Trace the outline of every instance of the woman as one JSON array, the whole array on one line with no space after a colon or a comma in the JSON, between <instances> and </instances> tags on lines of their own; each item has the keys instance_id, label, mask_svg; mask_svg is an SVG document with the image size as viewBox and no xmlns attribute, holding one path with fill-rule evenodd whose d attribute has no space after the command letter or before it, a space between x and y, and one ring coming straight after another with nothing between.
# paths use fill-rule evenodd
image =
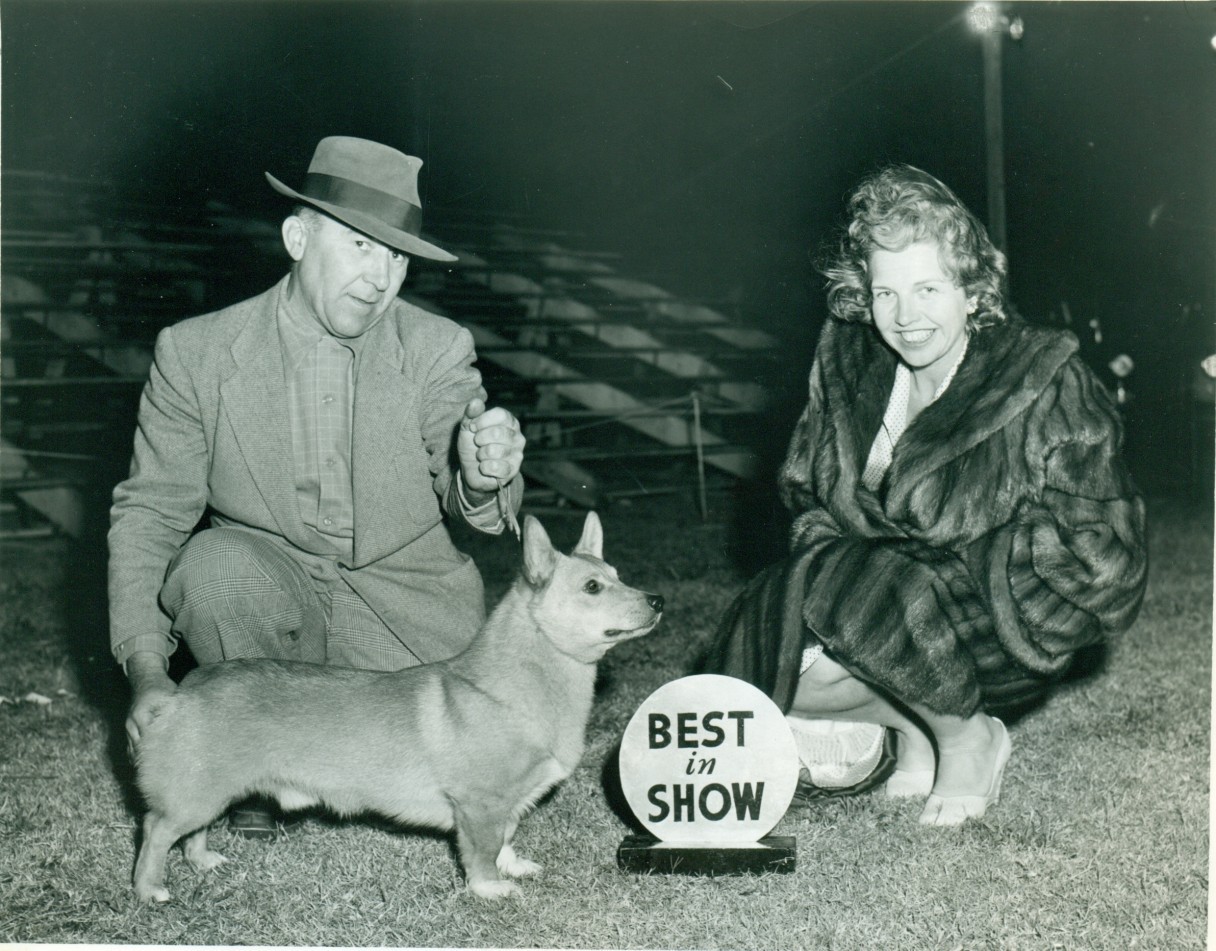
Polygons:
<instances>
[{"instance_id":1,"label":"woman","mask_svg":"<svg viewBox=\"0 0 1216 951\"><path fill-rule=\"evenodd\" d=\"M996 801L1012 743L999 715L1040 700L1068 667L1076 651L1133 622L1145 583L1144 506L1119 456L1121 426L1108 394L1079 360L1074 336L1027 325L1004 310L1005 261L979 222L946 186L917 168L887 168L862 183L850 199L850 224L827 267L829 312L810 374L808 403L793 435L778 482L783 500L794 515L790 558L752 581L726 616L710 655L710 668L748 680L770 694L795 722L843 721L893 730L896 762L885 787L888 796L928 796L920 822L953 826L981 815Z\"/></svg>"}]
</instances>

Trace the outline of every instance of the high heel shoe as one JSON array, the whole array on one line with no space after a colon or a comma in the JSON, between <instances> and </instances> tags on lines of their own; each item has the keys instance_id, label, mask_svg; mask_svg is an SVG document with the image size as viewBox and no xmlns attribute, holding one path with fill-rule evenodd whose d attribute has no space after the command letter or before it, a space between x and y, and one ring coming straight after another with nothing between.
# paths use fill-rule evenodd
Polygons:
<instances>
[{"instance_id":1,"label":"high heel shoe","mask_svg":"<svg viewBox=\"0 0 1216 951\"><path fill-rule=\"evenodd\" d=\"M999 800L1004 770L1011 754L1012 744L1006 727L998 718L992 718L999 727L1001 735L993 772L987 792L983 795L945 796L930 794L920 817L920 823L941 826L957 826L969 819L982 817L990 806L995 805Z\"/></svg>"}]
</instances>

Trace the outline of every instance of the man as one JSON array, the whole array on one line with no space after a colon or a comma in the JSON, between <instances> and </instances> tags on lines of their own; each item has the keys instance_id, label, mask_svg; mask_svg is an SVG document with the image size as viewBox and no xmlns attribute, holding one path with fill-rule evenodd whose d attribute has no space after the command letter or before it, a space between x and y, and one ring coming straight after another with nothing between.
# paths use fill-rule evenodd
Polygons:
<instances>
[{"instance_id":1,"label":"man","mask_svg":"<svg viewBox=\"0 0 1216 951\"><path fill-rule=\"evenodd\" d=\"M303 188L295 192L267 173L271 186L298 203L282 225L283 242L293 262L290 273L270 291L225 309L162 330L141 402L130 476L115 489L109 536L111 645L134 690L127 731L134 742L175 688L167 661L181 638L201 665L241 657L269 657L387 670L439 660L462 650L480 628L484 614L483 589L475 564L452 545L443 514L490 534L500 533L521 505L523 437L517 421L503 408L486 409L471 336L460 326L397 299L411 254L446 262L457 258L420 237L419 160L369 140L331 136L318 144ZM209 527L193 531L206 513Z\"/></svg>"}]
</instances>

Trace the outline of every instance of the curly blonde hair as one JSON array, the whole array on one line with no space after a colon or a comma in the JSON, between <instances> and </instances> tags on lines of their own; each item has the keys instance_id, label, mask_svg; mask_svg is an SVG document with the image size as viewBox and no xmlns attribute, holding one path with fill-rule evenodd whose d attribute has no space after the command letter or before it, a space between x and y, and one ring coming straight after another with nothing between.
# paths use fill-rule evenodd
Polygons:
<instances>
[{"instance_id":1,"label":"curly blonde hair","mask_svg":"<svg viewBox=\"0 0 1216 951\"><path fill-rule=\"evenodd\" d=\"M929 240L937 244L943 269L978 305L968 320L968 329L975 330L1005 321L1006 257L991 241L982 223L946 185L927 173L910 165L893 165L865 178L848 200L849 224L835 246L822 260L819 268L827 279L827 306L832 316L842 320L872 323L869 257L874 250L900 251L912 243Z\"/></svg>"}]
</instances>

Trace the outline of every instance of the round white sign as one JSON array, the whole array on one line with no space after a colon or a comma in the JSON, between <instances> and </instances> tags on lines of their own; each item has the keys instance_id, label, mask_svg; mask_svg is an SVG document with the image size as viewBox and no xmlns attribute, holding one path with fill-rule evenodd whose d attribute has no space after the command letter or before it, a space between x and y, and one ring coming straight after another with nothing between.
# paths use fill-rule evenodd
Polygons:
<instances>
[{"instance_id":1,"label":"round white sign","mask_svg":"<svg viewBox=\"0 0 1216 951\"><path fill-rule=\"evenodd\" d=\"M796 788L799 767L795 743L783 713L762 691L740 679L714 674L701 674L674 680L659 688L642 703L626 727L619 755L622 789L632 811L651 833L664 842L687 844L754 843L771 831L787 810Z\"/></svg>"}]
</instances>

